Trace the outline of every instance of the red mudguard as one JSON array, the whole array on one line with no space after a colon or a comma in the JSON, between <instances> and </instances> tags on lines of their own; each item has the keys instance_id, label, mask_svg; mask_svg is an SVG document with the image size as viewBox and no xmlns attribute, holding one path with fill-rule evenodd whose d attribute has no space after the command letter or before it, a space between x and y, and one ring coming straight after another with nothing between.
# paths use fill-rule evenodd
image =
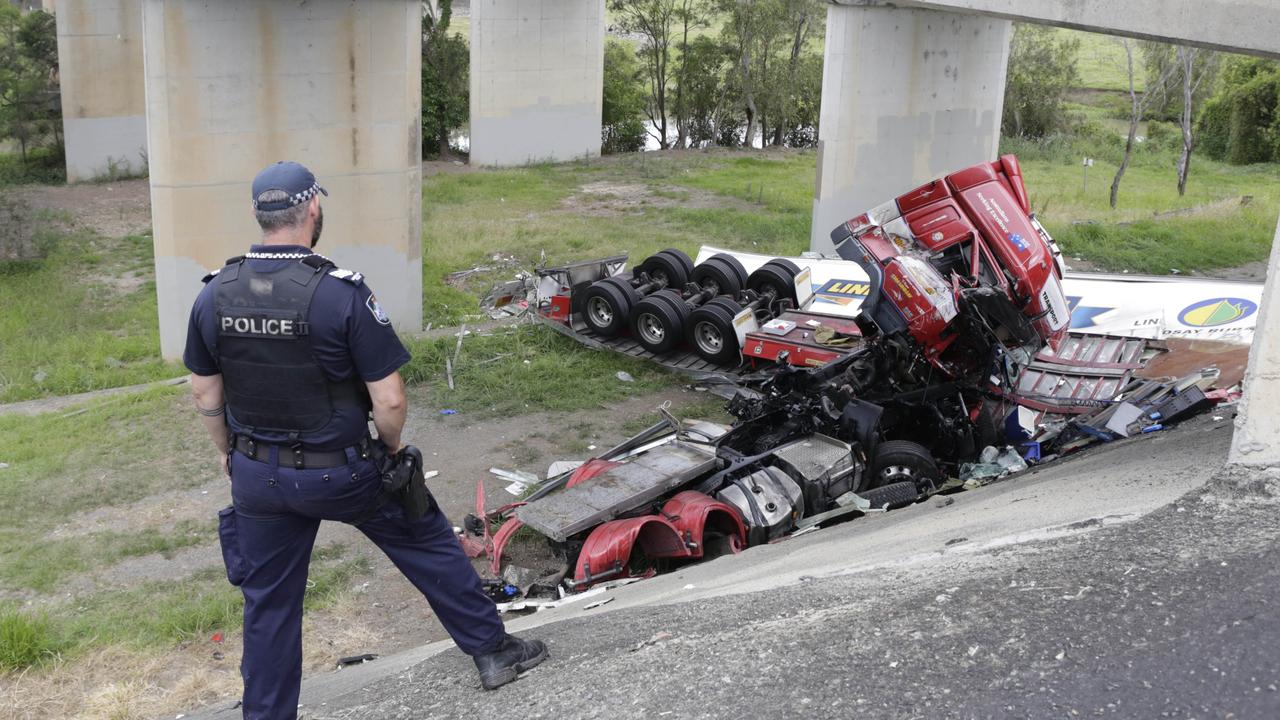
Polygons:
<instances>
[{"instance_id":1,"label":"red mudguard","mask_svg":"<svg viewBox=\"0 0 1280 720\"><path fill-rule=\"evenodd\" d=\"M716 500L706 494L694 491L684 491L674 496L663 505L662 514L676 528L693 558L702 558L705 553L704 539L709 529L714 536L725 537L729 551L736 554L746 547L746 529L738 511L730 505Z\"/></svg>"},{"instance_id":2,"label":"red mudguard","mask_svg":"<svg viewBox=\"0 0 1280 720\"><path fill-rule=\"evenodd\" d=\"M581 550L576 564L574 579L577 588L584 588L600 581L633 576L629 560L637 543L648 558L666 558L689 557L690 553L676 527L664 518L655 515L608 521L598 526L590 533Z\"/></svg>"}]
</instances>

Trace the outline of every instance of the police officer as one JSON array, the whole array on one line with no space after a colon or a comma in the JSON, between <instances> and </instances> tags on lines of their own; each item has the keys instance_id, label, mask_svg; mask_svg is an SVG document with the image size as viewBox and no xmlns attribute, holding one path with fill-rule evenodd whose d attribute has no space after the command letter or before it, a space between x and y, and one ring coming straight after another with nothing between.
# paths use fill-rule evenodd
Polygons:
<instances>
[{"instance_id":1,"label":"police officer","mask_svg":"<svg viewBox=\"0 0 1280 720\"><path fill-rule=\"evenodd\" d=\"M420 590L458 646L475 660L484 689L494 689L541 662L548 653L543 643L509 636L442 512L434 504L424 516L410 521L399 504L384 502L377 459L400 451L407 404L399 368L411 358L361 274L341 269L313 251L324 224L319 195L327 194L308 169L294 162L280 162L259 172L252 185L253 208L263 234L261 243L208 276L192 310L184 359L191 372L195 403L231 481L232 505L221 513L219 531L229 578L244 594L243 713L245 718L295 718L300 683L302 606L310 556L321 519L354 522ZM368 427L370 412L378 436L371 440Z\"/></svg>"}]
</instances>

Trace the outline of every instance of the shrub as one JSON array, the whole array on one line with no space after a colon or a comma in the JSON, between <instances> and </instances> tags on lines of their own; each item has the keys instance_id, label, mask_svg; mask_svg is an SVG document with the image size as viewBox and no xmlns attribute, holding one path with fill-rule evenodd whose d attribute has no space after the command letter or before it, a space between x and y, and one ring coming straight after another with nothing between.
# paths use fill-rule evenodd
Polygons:
<instances>
[{"instance_id":1,"label":"shrub","mask_svg":"<svg viewBox=\"0 0 1280 720\"><path fill-rule=\"evenodd\" d=\"M1010 48L1002 122L1002 133L1007 136L1041 138L1062 127L1064 115L1062 107L1066 93L1078 81L1076 58L1080 43L1078 39L1059 35L1051 28L1026 24L1016 24Z\"/></svg>"}]
</instances>

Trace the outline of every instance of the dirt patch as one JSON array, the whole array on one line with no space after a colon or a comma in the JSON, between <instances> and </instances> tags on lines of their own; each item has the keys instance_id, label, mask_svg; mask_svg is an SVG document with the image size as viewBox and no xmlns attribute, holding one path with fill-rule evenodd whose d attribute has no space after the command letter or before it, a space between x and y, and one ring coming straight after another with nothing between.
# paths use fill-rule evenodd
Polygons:
<instances>
[{"instance_id":1,"label":"dirt patch","mask_svg":"<svg viewBox=\"0 0 1280 720\"><path fill-rule=\"evenodd\" d=\"M589 217L614 217L656 209L684 208L689 209L719 209L726 208L744 210L754 208L752 204L737 198L724 196L702 190L671 186L653 186L644 184L612 181L598 181L584 185L573 195L561 202L559 210Z\"/></svg>"},{"instance_id":2,"label":"dirt patch","mask_svg":"<svg viewBox=\"0 0 1280 720\"><path fill-rule=\"evenodd\" d=\"M142 178L109 183L83 183L55 186L26 186L11 191L34 209L51 213L55 222L62 223L68 231L86 229L108 238L115 238L147 232L151 227L150 190L148 179Z\"/></svg>"}]
</instances>

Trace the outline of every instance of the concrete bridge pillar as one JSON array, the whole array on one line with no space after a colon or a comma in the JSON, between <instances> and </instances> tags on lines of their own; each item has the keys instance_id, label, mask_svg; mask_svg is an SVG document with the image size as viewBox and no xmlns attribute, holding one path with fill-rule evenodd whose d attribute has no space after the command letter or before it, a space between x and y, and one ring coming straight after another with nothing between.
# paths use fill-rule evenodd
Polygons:
<instances>
[{"instance_id":1,"label":"concrete bridge pillar","mask_svg":"<svg viewBox=\"0 0 1280 720\"><path fill-rule=\"evenodd\" d=\"M355 3L348 0L311 0L305 3L256 2L252 0L143 0L142 16L157 290L163 356L173 359L182 353L189 311L204 272L243 252L261 236L250 208L250 181L261 168L280 159L298 160L313 170L327 190L324 234L317 249L343 266L364 272L398 328L416 330L421 326L421 203L420 82L421 4L416 0Z\"/></svg>"},{"instance_id":2,"label":"concrete bridge pillar","mask_svg":"<svg viewBox=\"0 0 1280 720\"><path fill-rule=\"evenodd\" d=\"M875 6L830 6L828 12L816 186L810 249L830 252L829 232L842 222L917 185L958 168L994 159L998 148L1011 23L1002 19L935 11Z\"/></svg>"},{"instance_id":3,"label":"concrete bridge pillar","mask_svg":"<svg viewBox=\"0 0 1280 720\"><path fill-rule=\"evenodd\" d=\"M55 11L68 182L81 181L108 174L113 168L120 172L140 172L147 166L147 146L141 25L141 0L62 0ZM52 2L45 2L45 8L53 12Z\"/></svg>"},{"instance_id":4,"label":"concrete bridge pillar","mask_svg":"<svg viewBox=\"0 0 1280 720\"><path fill-rule=\"evenodd\" d=\"M1278 224L1267 271L1266 281L1244 382L1244 392L1236 420L1229 462L1242 465L1280 467L1280 222Z\"/></svg>"},{"instance_id":5,"label":"concrete bridge pillar","mask_svg":"<svg viewBox=\"0 0 1280 720\"><path fill-rule=\"evenodd\" d=\"M603 70L604 0L472 0L471 9L470 161L482 166L516 166L538 161L563 161L600 155Z\"/></svg>"}]
</instances>

